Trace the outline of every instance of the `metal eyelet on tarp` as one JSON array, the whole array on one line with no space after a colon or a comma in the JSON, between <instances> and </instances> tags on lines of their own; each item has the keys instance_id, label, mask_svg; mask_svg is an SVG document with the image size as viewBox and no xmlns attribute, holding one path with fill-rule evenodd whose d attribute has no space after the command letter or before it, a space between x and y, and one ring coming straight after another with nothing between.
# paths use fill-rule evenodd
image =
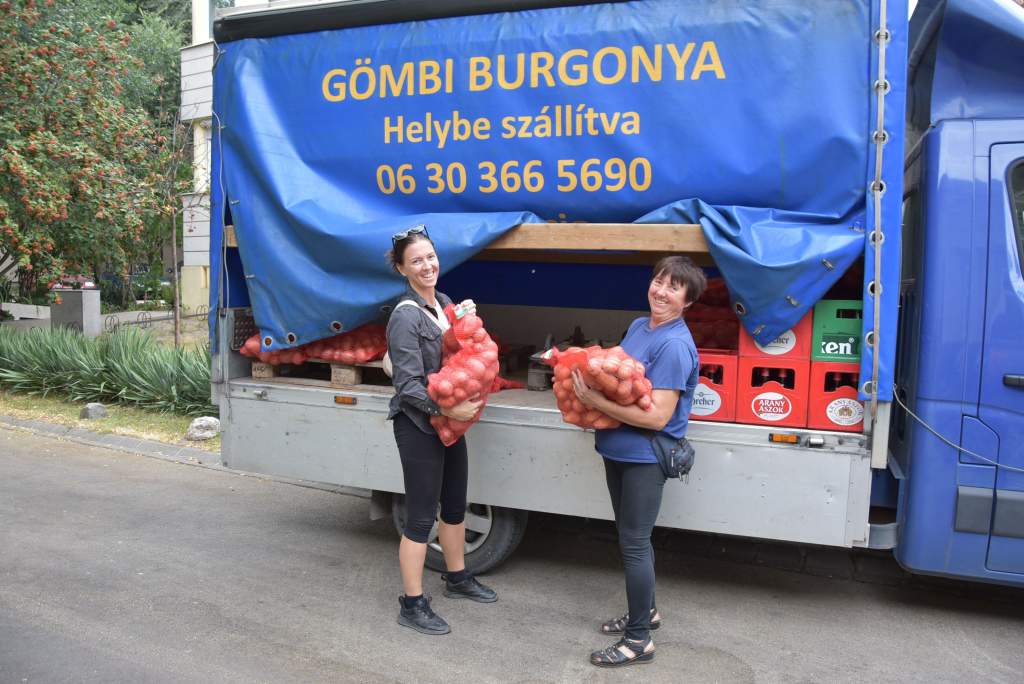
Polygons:
<instances>
[{"instance_id":1,"label":"metal eyelet on tarp","mask_svg":"<svg viewBox=\"0 0 1024 684\"><path fill-rule=\"evenodd\" d=\"M330 328L335 332L340 332L344 327L342 323L338 321L332 321L330 324Z\"/></svg>"},{"instance_id":2,"label":"metal eyelet on tarp","mask_svg":"<svg viewBox=\"0 0 1024 684\"><path fill-rule=\"evenodd\" d=\"M289 331L286 335L286 339L289 344L294 344L297 340L297 338L295 334Z\"/></svg>"}]
</instances>

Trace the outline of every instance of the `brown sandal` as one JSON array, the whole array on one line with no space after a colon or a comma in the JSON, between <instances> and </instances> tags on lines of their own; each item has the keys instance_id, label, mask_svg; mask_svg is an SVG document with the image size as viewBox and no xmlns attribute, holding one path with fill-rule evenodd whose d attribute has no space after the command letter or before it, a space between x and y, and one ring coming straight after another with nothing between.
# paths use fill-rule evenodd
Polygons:
<instances>
[{"instance_id":1,"label":"brown sandal","mask_svg":"<svg viewBox=\"0 0 1024 684\"><path fill-rule=\"evenodd\" d=\"M655 650L653 642L650 638L640 641L634 641L624 637L613 645L601 650L593 652L590 657L591 664L601 667L616 667L634 664L640 664L654 662Z\"/></svg>"},{"instance_id":2,"label":"brown sandal","mask_svg":"<svg viewBox=\"0 0 1024 684\"><path fill-rule=\"evenodd\" d=\"M611 635L624 634L629 617L628 612L621 617L607 621L601 624L599 630L602 634ZM651 615L649 629L654 630L658 629L661 625L662 617L656 608L651 610Z\"/></svg>"}]
</instances>

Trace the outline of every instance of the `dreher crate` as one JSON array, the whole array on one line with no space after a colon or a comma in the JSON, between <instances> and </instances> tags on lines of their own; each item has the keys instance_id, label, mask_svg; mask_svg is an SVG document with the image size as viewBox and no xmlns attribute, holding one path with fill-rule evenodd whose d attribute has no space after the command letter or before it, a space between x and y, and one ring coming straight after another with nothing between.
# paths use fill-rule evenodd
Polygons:
<instances>
[{"instance_id":1,"label":"dreher crate","mask_svg":"<svg viewBox=\"0 0 1024 684\"><path fill-rule=\"evenodd\" d=\"M814 306L813 339L811 357L813 361L825 361L855 363L860 361L863 302L856 300L821 300Z\"/></svg>"},{"instance_id":2,"label":"dreher crate","mask_svg":"<svg viewBox=\"0 0 1024 684\"><path fill-rule=\"evenodd\" d=\"M816 429L855 432L863 432L864 406L858 399L859 373L860 363L818 362L812 361L808 415L808 427Z\"/></svg>"},{"instance_id":3,"label":"dreher crate","mask_svg":"<svg viewBox=\"0 0 1024 684\"><path fill-rule=\"evenodd\" d=\"M741 325L740 327L739 348L739 356L744 357L750 357L776 359L810 359L813 314L809 312L806 316L799 321L794 327L786 331L774 340L765 345L758 344Z\"/></svg>"},{"instance_id":4,"label":"dreher crate","mask_svg":"<svg viewBox=\"0 0 1024 684\"><path fill-rule=\"evenodd\" d=\"M698 349L700 372L699 382L694 392L690 418L696 420L731 422L735 421L738 358L735 353L728 350L706 349Z\"/></svg>"},{"instance_id":5,"label":"dreher crate","mask_svg":"<svg viewBox=\"0 0 1024 684\"><path fill-rule=\"evenodd\" d=\"M736 409L736 423L798 427L807 427L807 416L810 360L795 358L747 357L740 356L739 360Z\"/></svg>"}]
</instances>

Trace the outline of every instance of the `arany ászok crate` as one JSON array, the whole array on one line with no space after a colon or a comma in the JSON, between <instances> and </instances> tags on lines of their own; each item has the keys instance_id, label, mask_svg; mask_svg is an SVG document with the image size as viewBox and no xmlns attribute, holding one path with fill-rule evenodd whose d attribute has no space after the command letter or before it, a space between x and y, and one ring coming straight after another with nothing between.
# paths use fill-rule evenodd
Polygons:
<instances>
[{"instance_id":1,"label":"arany \u00e1szok crate","mask_svg":"<svg viewBox=\"0 0 1024 684\"><path fill-rule=\"evenodd\" d=\"M818 362L812 361L808 415L808 427L816 429L856 432L863 432L864 405L858 399L859 363Z\"/></svg>"},{"instance_id":2,"label":"arany \u00e1szok crate","mask_svg":"<svg viewBox=\"0 0 1024 684\"><path fill-rule=\"evenodd\" d=\"M781 359L766 357L741 357L739 358L736 415L736 422L751 424L803 427L807 426L807 410L810 362L806 359L791 358Z\"/></svg>"}]
</instances>

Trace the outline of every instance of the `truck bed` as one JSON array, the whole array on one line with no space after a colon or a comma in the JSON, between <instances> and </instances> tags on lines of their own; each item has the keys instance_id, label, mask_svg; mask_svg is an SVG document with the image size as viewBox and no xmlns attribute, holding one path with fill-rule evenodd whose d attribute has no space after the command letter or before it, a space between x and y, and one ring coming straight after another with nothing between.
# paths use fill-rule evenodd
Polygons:
<instances>
[{"instance_id":1,"label":"truck bed","mask_svg":"<svg viewBox=\"0 0 1024 684\"><path fill-rule=\"evenodd\" d=\"M694 421L688 433L699 455L687 482L667 482L658 525L727 534L847 547L867 545L871 478L869 445L865 435ZM224 463L241 470L391 492L403 492L401 469L386 411L393 390L387 386L362 385L343 390L330 388L323 380L242 378L231 379L221 396L221 413L226 429L223 442ZM479 423L467 435L471 460L469 497L472 502L528 510L606 519L612 519L600 458L593 449L593 434L562 422L551 392L507 390L492 395ZM774 431L796 436L797 444L772 443L768 438Z\"/></svg>"}]
</instances>

